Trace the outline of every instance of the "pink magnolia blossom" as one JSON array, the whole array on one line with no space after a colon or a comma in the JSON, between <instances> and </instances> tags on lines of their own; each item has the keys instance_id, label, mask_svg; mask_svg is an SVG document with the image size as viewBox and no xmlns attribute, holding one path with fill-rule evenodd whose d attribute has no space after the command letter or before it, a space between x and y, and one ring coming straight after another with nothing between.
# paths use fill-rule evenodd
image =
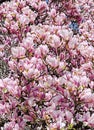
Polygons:
<instances>
[{"instance_id":1,"label":"pink magnolia blossom","mask_svg":"<svg viewBox=\"0 0 94 130\"><path fill-rule=\"evenodd\" d=\"M57 60L55 57L51 57L49 54L46 58L46 62L52 67L56 68L59 64L58 58Z\"/></svg>"},{"instance_id":2,"label":"pink magnolia blossom","mask_svg":"<svg viewBox=\"0 0 94 130\"><path fill-rule=\"evenodd\" d=\"M12 71L13 70L14 70L16 66L16 62L14 61L9 61L8 64Z\"/></svg>"},{"instance_id":3,"label":"pink magnolia blossom","mask_svg":"<svg viewBox=\"0 0 94 130\"><path fill-rule=\"evenodd\" d=\"M1 59L4 55L4 53L2 52L0 52L0 57Z\"/></svg>"},{"instance_id":4,"label":"pink magnolia blossom","mask_svg":"<svg viewBox=\"0 0 94 130\"><path fill-rule=\"evenodd\" d=\"M4 50L4 46L6 45L0 45L0 52Z\"/></svg>"},{"instance_id":5,"label":"pink magnolia blossom","mask_svg":"<svg viewBox=\"0 0 94 130\"><path fill-rule=\"evenodd\" d=\"M41 2L40 0L38 8L40 12L48 8L48 7L45 1Z\"/></svg>"},{"instance_id":6,"label":"pink magnolia blossom","mask_svg":"<svg viewBox=\"0 0 94 130\"><path fill-rule=\"evenodd\" d=\"M61 71L65 69L66 65L65 63L61 61L62 62L59 62L58 72L59 71Z\"/></svg>"},{"instance_id":7,"label":"pink magnolia blossom","mask_svg":"<svg viewBox=\"0 0 94 130\"><path fill-rule=\"evenodd\" d=\"M66 111L65 113L67 121L70 122L71 122L73 118L73 114L69 111Z\"/></svg>"},{"instance_id":8,"label":"pink magnolia blossom","mask_svg":"<svg viewBox=\"0 0 94 130\"><path fill-rule=\"evenodd\" d=\"M47 37L47 41L50 46L56 48L60 47L61 44L60 39L57 35L53 34L55 35L50 35Z\"/></svg>"},{"instance_id":9,"label":"pink magnolia blossom","mask_svg":"<svg viewBox=\"0 0 94 130\"><path fill-rule=\"evenodd\" d=\"M46 56L49 52L49 49L47 45L41 45L36 49L35 54L35 56L38 57Z\"/></svg>"},{"instance_id":10,"label":"pink magnolia blossom","mask_svg":"<svg viewBox=\"0 0 94 130\"><path fill-rule=\"evenodd\" d=\"M81 93L80 98L86 102L89 103L94 103L94 94L92 94L91 89L87 88L89 89L86 89Z\"/></svg>"},{"instance_id":11,"label":"pink magnolia blossom","mask_svg":"<svg viewBox=\"0 0 94 130\"><path fill-rule=\"evenodd\" d=\"M11 123L5 123L4 128L6 130L20 130L20 128L18 124L14 122L9 122Z\"/></svg>"},{"instance_id":12,"label":"pink magnolia blossom","mask_svg":"<svg viewBox=\"0 0 94 130\"><path fill-rule=\"evenodd\" d=\"M94 112L88 120L88 125L92 127L94 127Z\"/></svg>"},{"instance_id":13,"label":"pink magnolia blossom","mask_svg":"<svg viewBox=\"0 0 94 130\"><path fill-rule=\"evenodd\" d=\"M24 26L25 25L29 24L30 20L29 17L23 14L24 15L20 15L19 19L19 23Z\"/></svg>"},{"instance_id":14,"label":"pink magnolia blossom","mask_svg":"<svg viewBox=\"0 0 94 130\"><path fill-rule=\"evenodd\" d=\"M24 47L24 48L28 50L31 49L33 50L33 45L34 45L32 37L30 37L28 36L27 38L23 39L22 43L20 45Z\"/></svg>"},{"instance_id":15,"label":"pink magnolia blossom","mask_svg":"<svg viewBox=\"0 0 94 130\"><path fill-rule=\"evenodd\" d=\"M56 10L55 9L51 9L50 15L53 19L56 15Z\"/></svg>"},{"instance_id":16,"label":"pink magnolia blossom","mask_svg":"<svg viewBox=\"0 0 94 130\"><path fill-rule=\"evenodd\" d=\"M7 113L8 113L9 109L9 104L7 102L6 104L0 103L0 115Z\"/></svg>"},{"instance_id":17,"label":"pink magnolia blossom","mask_svg":"<svg viewBox=\"0 0 94 130\"><path fill-rule=\"evenodd\" d=\"M26 78L32 78L33 75L35 79L36 78L39 77L40 73L40 71L39 70L34 68L34 67L31 68L27 70L25 70L24 69L23 74Z\"/></svg>"},{"instance_id":18,"label":"pink magnolia blossom","mask_svg":"<svg viewBox=\"0 0 94 130\"><path fill-rule=\"evenodd\" d=\"M78 42L78 38L74 37L73 38L72 37L68 43L70 49L74 49L79 43Z\"/></svg>"},{"instance_id":19,"label":"pink magnolia blossom","mask_svg":"<svg viewBox=\"0 0 94 130\"><path fill-rule=\"evenodd\" d=\"M11 51L13 58L21 58L25 57L26 50L24 49L26 48L20 47L13 47L12 46Z\"/></svg>"},{"instance_id":20,"label":"pink magnolia blossom","mask_svg":"<svg viewBox=\"0 0 94 130\"><path fill-rule=\"evenodd\" d=\"M73 32L66 30L68 29L62 29L62 33L61 31L63 39L67 41L71 39L73 34L71 33Z\"/></svg>"},{"instance_id":21,"label":"pink magnolia blossom","mask_svg":"<svg viewBox=\"0 0 94 130\"><path fill-rule=\"evenodd\" d=\"M6 91L13 95L18 96L20 95L21 89L20 91L20 86L18 86L18 80L13 81L15 80L7 78L6 78L4 80L3 78L3 83ZM2 87L3 87L3 86L2 85Z\"/></svg>"}]
</instances>

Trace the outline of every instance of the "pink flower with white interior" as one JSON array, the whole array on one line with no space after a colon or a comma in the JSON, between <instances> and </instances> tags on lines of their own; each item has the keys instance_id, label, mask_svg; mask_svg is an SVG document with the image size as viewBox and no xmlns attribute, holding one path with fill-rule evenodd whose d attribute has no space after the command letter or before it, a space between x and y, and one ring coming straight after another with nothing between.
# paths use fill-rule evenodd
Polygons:
<instances>
[{"instance_id":1,"label":"pink flower with white interior","mask_svg":"<svg viewBox=\"0 0 94 130\"><path fill-rule=\"evenodd\" d=\"M25 48L25 49L30 50L28 49L33 49L33 47L34 43L32 37L29 37L29 36L25 38L24 37L22 43L19 44Z\"/></svg>"},{"instance_id":2,"label":"pink flower with white interior","mask_svg":"<svg viewBox=\"0 0 94 130\"><path fill-rule=\"evenodd\" d=\"M13 47L12 46L11 51L13 58L24 58L25 57L26 49L22 47Z\"/></svg>"},{"instance_id":3,"label":"pink flower with white interior","mask_svg":"<svg viewBox=\"0 0 94 130\"><path fill-rule=\"evenodd\" d=\"M94 127L94 112L89 119L88 117L88 125L92 127Z\"/></svg>"},{"instance_id":4,"label":"pink flower with white interior","mask_svg":"<svg viewBox=\"0 0 94 130\"><path fill-rule=\"evenodd\" d=\"M72 119L73 119L73 115L70 111L66 110L65 112L66 120L71 123Z\"/></svg>"},{"instance_id":5,"label":"pink flower with white interior","mask_svg":"<svg viewBox=\"0 0 94 130\"><path fill-rule=\"evenodd\" d=\"M51 12L49 13L50 17L54 18L56 15L56 9L51 9Z\"/></svg>"},{"instance_id":6,"label":"pink flower with white interior","mask_svg":"<svg viewBox=\"0 0 94 130\"><path fill-rule=\"evenodd\" d=\"M33 67L31 68L30 68L26 70L23 71L23 75L27 78L35 78L39 77L40 73L40 71L34 67Z\"/></svg>"},{"instance_id":7,"label":"pink flower with white interior","mask_svg":"<svg viewBox=\"0 0 94 130\"><path fill-rule=\"evenodd\" d=\"M83 100L88 103L93 103L94 105L94 93L93 95L90 88L85 89L80 95L79 95L81 100Z\"/></svg>"},{"instance_id":8,"label":"pink flower with white interior","mask_svg":"<svg viewBox=\"0 0 94 130\"><path fill-rule=\"evenodd\" d=\"M29 24L30 20L31 19L27 16L23 14L24 15L20 15L19 20L20 25L23 25L24 26Z\"/></svg>"},{"instance_id":9,"label":"pink flower with white interior","mask_svg":"<svg viewBox=\"0 0 94 130\"><path fill-rule=\"evenodd\" d=\"M66 41L70 40L71 39L73 35L72 31L70 31L66 29L62 29L62 33L61 31L63 39Z\"/></svg>"},{"instance_id":10,"label":"pink flower with white interior","mask_svg":"<svg viewBox=\"0 0 94 130\"><path fill-rule=\"evenodd\" d=\"M65 69L66 65L66 63L62 61L59 62L58 71L61 71Z\"/></svg>"},{"instance_id":11,"label":"pink flower with white interior","mask_svg":"<svg viewBox=\"0 0 94 130\"><path fill-rule=\"evenodd\" d=\"M75 49L75 47L79 44L78 39L79 38L74 37L73 38L72 37L68 43L70 49Z\"/></svg>"},{"instance_id":12,"label":"pink flower with white interior","mask_svg":"<svg viewBox=\"0 0 94 130\"><path fill-rule=\"evenodd\" d=\"M29 16L30 15L32 11L30 10L29 6L24 7L22 9L22 13L25 15Z\"/></svg>"},{"instance_id":13,"label":"pink flower with white interior","mask_svg":"<svg viewBox=\"0 0 94 130\"><path fill-rule=\"evenodd\" d=\"M57 48L61 46L61 44L60 37L55 34L53 35L48 35L47 38L47 43L52 47Z\"/></svg>"},{"instance_id":14,"label":"pink flower with white interior","mask_svg":"<svg viewBox=\"0 0 94 130\"><path fill-rule=\"evenodd\" d=\"M53 57L49 55L46 57L46 61L50 66L55 68L58 67L59 63L58 59L55 57Z\"/></svg>"},{"instance_id":15,"label":"pink flower with white interior","mask_svg":"<svg viewBox=\"0 0 94 130\"><path fill-rule=\"evenodd\" d=\"M11 70L14 70L16 68L16 64L14 60L13 62L12 60L8 62L8 64Z\"/></svg>"},{"instance_id":16,"label":"pink flower with white interior","mask_svg":"<svg viewBox=\"0 0 94 130\"><path fill-rule=\"evenodd\" d=\"M46 2L44 0L43 2L41 1L40 0L38 8L39 12L41 12L49 8L48 7L48 6Z\"/></svg>"},{"instance_id":17,"label":"pink flower with white interior","mask_svg":"<svg viewBox=\"0 0 94 130\"><path fill-rule=\"evenodd\" d=\"M0 44L0 52L4 50L5 45Z\"/></svg>"},{"instance_id":18,"label":"pink flower with white interior","mask_svg":"<svg viewBox=\"0 0 94 130\"><path fill-rule=\"evenodd\" d=\"M49 52L49 49L47 45L40 45L35 51L35 56L38 57L46 56Z\"/></svg>"},{"instance_id":19,"label":"pink flower with white interior","mask_svg":"<svg viewBox=\"0 0 94 130\"><path fill-rule=\"evenodd\" d=\"M12 121L11 122L5 123L4 126L4 130L20 130L20 128L18 124Z\"/></svg>"},{"instance_id":20,"label":"pink flower with white interior","mask_svg":"<svg viewBox=\"0 0 94 130\"><path fill-rule=\"evenodd\" d=\"M0 88L4 88L4 84L2 79L0 79Z\"/></svg>"},{"instance_id":21,"label":"pink flower with white interior","mask_svg":"<svg viewBox=\"0 0 94 130\"><path fill-rule=\"evenodd\" d=\"M4 80L3 78L3 83L6 90L8 92L13 96L19 96L21 91L21 87L18 85L19 81L17 79L15 80L9 78L5 78Z\"/></svg>"}]
</instances>

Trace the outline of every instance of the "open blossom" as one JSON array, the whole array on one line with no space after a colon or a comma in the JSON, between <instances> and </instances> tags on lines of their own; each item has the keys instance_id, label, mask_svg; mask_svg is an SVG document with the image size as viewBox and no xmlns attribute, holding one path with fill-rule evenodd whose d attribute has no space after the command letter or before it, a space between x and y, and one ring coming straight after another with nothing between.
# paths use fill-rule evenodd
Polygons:
<instances>
[{"instance_id":1,"label":"open blossom","mask_svg":"<svg viewBox=\"0 0 94 130\"><path fill-rule=\"evenodd\" d=\"M59 37L58 36L54 34L55 35L48 35L47 38L47 43L52 47L57 48L61 46L61 42Z\"/></svg>"},{"instance_id":2,"label":"open blossom","mask_svg":"<svg viewBox=\"0 0 94 130\"><path fill-rule=\"evenodd\" d=\"M33 67L31 68L30 68L26 70L23 71L23 75L27 78L36 78L40 75L40 71L37 69Z\"/></svg>"},{"instance_id":3,"label":"open blossom","mask_svg":"<svg viewBox=\"0 0 94 130\"><path fill-rule=\"evenodd\" d=\"M4 50L5 45L0 45L0 52Z\"/></svg>"},{"instance_id":4,"label":"open blossom","mask_svg":"<svg viewBox=\"0 0 94 130\"><path fill-rule=\"evenodd\" d=\"M51 9L51 12L49 14L53 19L56 15L56 10L55 9Z\"/></svg>"},{"instance_id":5,"label":"open blossom","mask_svg":"<svg viewBox=\"0 0 94 130\"><path fill-rule=\"evenodd\" d=\"M8 64L11 70L14 70L16 67L16 61L9 61Z\"/></svg>"},{"instance_id":6,"label":"open blossom","mask_svg":"<svg viewBox=\"0 0 94 130\"><path fill-rule=\"evenodd\" d=\"M31 37L27 36L29 37L24 38L22 42L22 43L19 44L25 48L25 49L30 50L28 49L33 49L33 45L34 45L32 37Z\"/></svg>"},{"instance_id":7,"label":"open blossom","mask_svg":"<svg viewBox=\"0 0 94 130\"><path fill-rule=\"evenodd\" d=\"M13 47L12 46L11 51L13 58L21 58L25 57L26 50L24 49L26 48L20 47Z\"/></svg>"},{"instance_id":8,"label":"open blossom","mask_svg":"<svg viewBox=\"0 0 94 130\"><path fill-rule=\"evenodd\" d=\"M88 57L89 59L89 57L92 58L93 58L94 54L94 48L91 46L84 46L86 47L82 46L81 45L80 50L81 54L84 56Z\"/></svg>"},{"instance_id":9,"label":"open blossom","mask_svg":"<svg viewBox=\"0 0 94 130\"><path fill-rule=\"evenodd\" d=\"M19 85L18 84L18 80L8 79L10 78L6 78L2 80L3 82L2 86L1 86L4 92L5 90L5 93L8 92L12 95L15 96L20 96L21 89Z\"/></svg>"},{"instance_id":10,"label":"open blossom","mask_svg":"<svg viewBox=\"0 0 94 130\"><path fill-rule=\"evenodd\" d=\"M80 43L77 49L79 50L82 55L87 57L88 58L94 58L94 47L90 45L88 45L87 41L83 41L85 42Z\"/></svg>"},{"instance_id":11,"label":"open blossom","mask_svg":"<svg viewBox=\"0 0 94 130\"><path fill-rule=\"evenodd\" d=\"M66 68L66 64L62 61L59 62L58 71L61 71L65 69Z\"/></svg>"},{"instance_id":12,"label":"open blossom","mask_svg":"<svg viewBox=\"0 0 94 130\"><path fill-rule=\"evenodd\" d=\"M71 112L67 110L65 113L66 119L67 121L71 123L71 122L73 118L73 114Z\"/></svg>"},{"instance_id":13,"label":"open blossom","mask_svg":"<svg viewBox=\"0 0 94 130\"><path fill-rule=\"evenodd\" d=\"M52 67L56 68L59 64L58 58L57 60L56 58L49 55L46 57L46 62Z\"/></svg>"},{"instance_id":14,"label":"open blossom","mask_svg":"<svg viewBox=\"0 0 94 130\"><path fill-rule=\"evenodd\" d=\"M55 21L57 25L60 25L64 23L64 18L65 20L64 16L60 15L59 17L58 14L55 18Z\"/></svg>"},{"instance_id":15,"label":"open blossom","mask_svg":"<svg viewBox=\"0 0 94 130\"><path fill-rule=\"evenodd\" d=\"M46 2L45 1L41 2L40 0L39 4L38 9L40 12L44 10L48 9L48 6Z\"/></svg>"},{"instance_id":16,"label":"open blossom","mask_svg":"<svg viewBox=\"0 0 94 130\"><path fill-rule=\"evenodd\" d=\"M88 61L90 62L85 63L81 65L81 69L86 70L92 70L93 65L92 62Z\"/></svg>"},{"instance_id":17,"label":"open blossom","mask_svg":"<svg viewBox=\"0 0 94 130\"><path fill-rule=\"evenodd\" d=\"M29 24L30 20L29 17L23 14L24 15L20 15L19 19L19 23L24 26L25 25Z\"/></svg>"},{"instance_id":18,"label":"open blossom","mask_svg":"<svg viewBox=\"0 0 94 130\"><path fill-rule=\"evenodd\" d=\"M61 31L63 39L67 41L71 39L73 34L71 33L73 32L66 30L68 29L62 29L62 33Z\"/></svg>"},{"instance_id":19,"label":"open blossom","mask_svg":"<svg viewBox=\"0 0 94 130\"><path fill-rule=\"evenodd\" d=\"M22 11L24 15L29 15L27 16L31 15L32 12L28 6L27 7L23 7L22 10Z\"/></svg>"},{"instance_id":20,"label":"open blossom","mask_svg":"<svg viewBox=\"0 0 94 130\"><path fill-rule=\"evenodd\" d=\"M89 119L88 117L88 125L92 127L94 127L94 112Z\"/></svg>"},{"instance_id":21,"label":"open blossom","mask_svg":"<svg viewBox=\"0 0 94 130\"><path fill-rule=\"evenodd\" d=\"M4 128L4 130L20 130L20 128L18 124L14 122L8 122L10 123L5 123Z\"/></svg>"},{"instance_id":22,"label":"open blossom","mask_svg":"<svg viewBox=\"0 0 94 130\"><path fill-rule=\"evenodd\" d=\"M47 45L41 45L36 49L35 54L35 56L38 57L46 56L49 52L49 49Z\"/></svg>"},{"instance_id":23,"label":"open blossom","mask_svg":"<svg viewBox=\"0 0 94 130\"><path fill-rule=\"evenodd\" d=\"M74 49L79 43L78 42L78 38L74 37L73 38L72 37L68 43L70 49Z\"/></svg>"},{"instance_id":24,"label":"open blossom","mask_svg":"<svg viewBox=\"0 0 94 130\"><path fill-rule=\"evenodd\" d=\"M0 103L0 115L7 113L8 113L8 112L10 108L9 109L9 104L7 102L6 104Z\"/></svg>"},{"instance_id":25,"label":"open blossom","mask_svg":"<svg viewBox=\"0 0 94 130\"><path fill-rule=\"evenodd\" d=\"M91 91L91 89L87 88L89 89L85 89L80 95L81 100L84 100L85 102L94 104L94 95Z\"/></svg>"}]
</instances>

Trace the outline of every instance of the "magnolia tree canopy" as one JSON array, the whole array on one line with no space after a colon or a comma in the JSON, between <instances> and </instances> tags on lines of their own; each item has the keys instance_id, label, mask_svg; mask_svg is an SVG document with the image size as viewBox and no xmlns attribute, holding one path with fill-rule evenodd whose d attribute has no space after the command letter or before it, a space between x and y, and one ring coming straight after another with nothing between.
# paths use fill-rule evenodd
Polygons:
<instances>
[{"instance_id":1,"label":"magnolia tree canopy","mask_svg":"<svg viewBox=\"0 0 94 130\"><path fill-rule=\"evenodd\" d=\"M40 0L9 0L11 1L2 2L0 6L0 67L1 65L0 72L0 129L3 130L66 130L94 130L94 4L93 0L48 0L44 1Z\"/></svg>"}]
</instances>

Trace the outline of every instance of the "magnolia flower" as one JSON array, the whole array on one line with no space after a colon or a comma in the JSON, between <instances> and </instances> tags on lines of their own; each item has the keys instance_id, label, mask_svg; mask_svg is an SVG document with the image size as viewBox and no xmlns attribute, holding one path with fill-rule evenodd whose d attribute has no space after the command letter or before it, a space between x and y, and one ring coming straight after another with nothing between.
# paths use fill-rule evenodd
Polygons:
<instances>
[{"instance_id":1,"label":"magnolia flower","mask_svg":"<svg viewBox=\"0 0 94 130\"><path fill-rule=\"evenodd\" d=\"M6 79L3 79L4 88L2 85L3 89L3 93L4 91L5 93L8 92L13 96L19 96L21 91L20 85L19 87L18 84L18 80L14 80L9 78L4 78Z\"/></svg>"},{"instance_id":2,"label":"magnolia flower","mask_svg":"<svg viewBox=\"0 0 94 130\"><path fill-rule=\"evenodd\" d=\"M0 52L4 50L5 45L0 45Z\"/></svg>"},{"instance_id":3,"label":"magnolia flower","mask_svg":"<svg viewBox=\"0 0 94 130\"><path fill-rule=\"evenodd\" d=\"M56 10L55 9L51 9L51 12L49 14L53 19L56 15Z\"/></svg>"},{"instance_id":4,"label":"magnolia flower","mask_svg":"<svg viewBox=\"0 0 94 130\"><path fill-rule=\"evenodd\" d=\"M4 88L4 84L2 79L0 79L0 88Z\"/></svg>"},{"instance_id":5,"label":"magnolia flower","mask_svg":"<svg viewBox=\"0 0 94 130\"><path fill-rule=\"evenodd\" d=\"M84 56L88 58L94 58L94 47L90 45L91 46L89 46L87 41L85 41L80 44L79 45L77 49L78 49L78 52L79 50L83 57Z\"/></svg>"},{"instance_id":6,"label":"magnolia flower","mask_svg":"<svg viewBox=\"0 0 94 130\"><path fill-rule=\"evenodd\" d=\"M54 34L55 35L48 35L47 40L48 44L52 47L57 48L61 46L60 36L59 38L58 36Z\"/></svg>"},{"instance_id":7,"label":"magnolia flower","mask_svg":"<svg viewBox=\"0 0 94 130\"><path fill-rule=\"evenodd\" d=\"M23 14L24 15L20 15L19 20L20 25L25 25L29 24L30 20L29 17Z\"/></svg>"},{"instance_id":8,"label":"magnolia flower","mask_svg":"<svg viewBox=\"0 0 94 130\"><path fill-rule=\"evenodd\" d=\"M29 37L29 36L25 38L24 37L22 43L20 43L21 46L28 50L31 49L33 50L33 45L34 45L32 37Z\"/></svg>"},{"instance_id":9,"label":"magnolia flower","mask_svg":"<svg viewBox=\"0 0 94 130\"><path fill-rule=\"evenodd\" d=\"M36 49L35 54L35 56L38 57L46 56L48 54L49 50L48 46L46 45L41 45Z\"/></svg>"},{"instance_id":10,"label":"magnolia flower","mask_svg":"<svg viewBox=\"0 0 94 130\"><path fill-rule=\"evenodd\" d=\"M36 78L40 75L40 71L37 69L33 67L31 68L30 68L26 70L23 71L23 75L27 78Z\"/></svg>"},{"instance_id":11,"label":"magnolia flower","mask_svg":"<svg viewBox=\"0 0 94 130\"><path fill-rule=\"evenodd\" d=\"M7 108L5 107L7 106L0 103L0 115L5 113Z\"/></svg>"},{"instance_id":12,"label":"magnolia flower","mask_svg":"<svg viewBox=\"0 0 94 130\"><path fill-rule=\"evenodd\" d=\"M58 58L57 60L55 57L51 57L49 54L46 58L46 62L50 65L52 65L50 66L56 68L59 64Z\"/></svg>"},{"instance_id":13,"label":"magnolia flower","mask_svg":"<svg viewBox=\"0 0 94 130\"><path fill-rule=\"evenodd\" d=\"M65 113L65 114L67 121L71 123L73 116L73 114L69 111L67 110Z\"/></svg>"},{"instance_id":14,"label":"magnolia flower","mask_svg":"<svg viewBox=\"0 0 94 130\"><path fill-rule=\"evenodd\" d=\"M88 120L88 125L94 128L94 112Z\"/></svg>"},{"instance_id":15,"label":"magnolia flower","mask_svg":"<svg viewBox=\"0 0 94 130\"><path fill-rule=\"evenodd\" d=\"M26 15L30 15L32 11L30 10L29 6L25 6L27 7L23 7L22 10L23 14Z\"/></svg>"},{"instance_id":16,"label":"magnolia flower","mask_svg":"<svg viewBox=\"0 0 94 130\"><path fill-rule=\"evenodd\" d=\"M13 60L9 61L8 60L8 64L11 70L14 70L16 68L16 64L15 61L11 61Z\"/></svg>"},{"instance_id":17,"label":"magnolia flower","mask_svg":"<svg viewBox=\"0 0 94 130\"><path fill-rule=\"evenodd\" d=\"M81 100L83 100L88 103L93 103L94 99L94 94L91 93L91 89L88 88L86 89L79 95Z\"/></svg>"},{"instance_id":18,"label":"magnolia flower","mask_svg":"<svg viewBox=\"0 0 94 130\"><path fill-rule=\"evenodd\" d=\"M68 31L67 29L63 29L62 31L62 35L63 39L67 41L70 40L70 37L71 39L73 35L72 31Z\"/></svg>"},{"instance_id":19,"label":"magnolia flower","mask_svg":"<svg viewBox=\"0 0 94 130\"><path fill-rule=\"evenodd\" d=\"M42 3L40 0L38 8L40 12L46 9L48 9L47 3L43 1Z\"/></svg>"},{"instance_id":20,"label":"magnolia flower","mask_svg":"<svg viewBox=\"0 0 94 130\"><path fill-rule=\"evenodd\" d=\"M20 130L20 128L18 124L12 121L12 122L5 123L4 126L4 130Z\"/></svg>"},{"instance_id":21,"label":"magnolia flower","mask_svg":"<svg viewBox=\"0 0 94 130\"><path fill-rule=\"evenodd\" d=\"M24 49L26 48L20 47L13 47L12 46L11 51L13 58L21 58L25 57L26 50Z\"/></svg>"},{"instance_id":22,"label":"magnolia flower","mask_svg":"<svg viewBox=\"0 0 94 130\"><path fill-rule=\"evenodd\" d=\"M68 43L70 49L74 49L78 44L78 38L74 37L73 38L72 37Z\"/></svg>"},{"instance_id":23,"label":"magnolia flower","mask_svg":"<svg viewBox=\"0 0 94 130\"><path fill-rule=\"evenodd\" d=\"M60 71L64 70L66 66L65 62L61 62L63 61L59 62L58 72L59 71Z\"/></svg>"}]
</instances>

